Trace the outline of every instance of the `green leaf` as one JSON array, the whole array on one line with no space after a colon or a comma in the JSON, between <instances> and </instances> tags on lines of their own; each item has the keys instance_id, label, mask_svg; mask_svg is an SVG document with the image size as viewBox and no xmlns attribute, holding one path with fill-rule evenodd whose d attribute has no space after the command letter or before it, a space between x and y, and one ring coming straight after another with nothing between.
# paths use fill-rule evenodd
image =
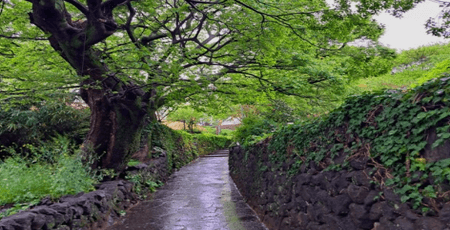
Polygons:
<instances>
[{"instance_id":1,"label":"green leaf","mask_svg":"<svg viewBox=\"0 0 450 230\"><path fill-rule=\"evenodd\" d=\"M423 190L425 196L432 198L436 198L437 196L433 186L431 185L427 185L429 186L426 186Z\"/></svg>"},{"instance_id":2,"label":"green leaf","mask_svg":"<svg viewBox=\"0 0 450 230\"><path fill-rule=\"evenodd\" d=\"M431 147L433 148L431 149L433 149L443 144L444 143L444 139L440 138L441 139L438 139L433 143Z\"/></svg>"},{"instance_id":3,"label":"green leaf","mask_svg":"<svg viewBox=\"0 0 450 230\"><path fill-rule=\"evenodd\" d=\"M392 130L387 134L389 135L393 135L397 133L399 131L397 130Z\"/></svg>"},{"instance_id":4,"label":"green leaf","mask_svg":"<svg viewBox=\"0 0 450 230\"><path fill-rule=\"evenodd\" d=\"M443 140L450 138L450 133L441 133L436 136L440 137L441 139L445 139Z\"/></svg>"},{"instance_id":5,"label":"green leaf","mask_svg":"<svg viewBox=\"0 0 450 230\"><path fill-rule=\"evenodd\" d=\"M401 196L401 202L404 203L410 199L410 197L406 195L402 195L404 196Z\"/></svg>"}]
</instances>

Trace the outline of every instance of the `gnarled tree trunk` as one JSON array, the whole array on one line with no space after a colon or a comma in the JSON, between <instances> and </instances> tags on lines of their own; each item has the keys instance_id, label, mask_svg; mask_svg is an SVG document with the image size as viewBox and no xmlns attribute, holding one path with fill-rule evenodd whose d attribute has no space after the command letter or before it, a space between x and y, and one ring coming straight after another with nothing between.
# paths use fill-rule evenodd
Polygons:
<instances>
[{"instance_id":1,"label":"gnarled tree trunk","mask_svg":"<svg viewBox=\"0 0 450 230\"><path fill-rule=\"evenodd\" d=\"M94 154L92 167L97 167L114 169L118 172L123 171L127 158L139 149L140 139L145 119L148 113L148 108L150 97L150 93L145 93L138 87L132 83L126 83L110 73L105 65L101 63L101 59L92 46L104 40L115 32L117 27L112 16L112 10L118 5L125 2L121 0L110 0L105 2L98 0L87 0L87 8L73 0L74 5L86 16L87 20L82 22L72 21L71 17L65 8L64 0L29 0L33 5L33 10L30 14L31 22L50 35L49 39L52 47L77 71L78 75L88 78L80 78L82 99L89 105L91 111L90 130L86 138L84 145L85 152Z\"/></svg>"},{"instance_id":2,"label":"gnarled tree trunk","mask_svg":"<svg viewBox=\"0 0 450 230\"><path fill-rule=\"evenodd\" d=\"M82 96L91 109L90 126L90 130L86 138L84 145L84 149L87 153L92 152L98 157L98 161L94 160L93 167L110 168L120 171L124 168L127 158L140 149L139 148L141 133L147 113L146 108L146 104L142 102L145 95L137 90L123 89L117 94L113 96L103 90L95 89L82 89ZM128 85L127 88L133 87Z\"/></svg>"}]
</instances>

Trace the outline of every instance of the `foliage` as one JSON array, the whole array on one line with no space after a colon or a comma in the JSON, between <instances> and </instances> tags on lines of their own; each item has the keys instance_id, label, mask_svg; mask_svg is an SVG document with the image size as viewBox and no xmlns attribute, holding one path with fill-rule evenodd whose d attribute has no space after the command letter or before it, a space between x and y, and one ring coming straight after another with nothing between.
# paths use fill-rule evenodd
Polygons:
<instances>
[{"instance_id":1,"label":"foliage","mask_svg":"<svg viewBox=\"0 0 450 230\"><path fill-rule=\"evenodd\" d=\"M0 22L0 69L6 72L0 76L0 100L24 99L30 96L40 98L44 92L52 92L78 87L83 98L97 117L99 124L111 124L115 127L94 126L86 141L98 147L91 153L101 157L102 167L120 169L132 153L137 148L145 117L156 119L155 113L160 107L172 108L177 104L216 105L222 102L248 104L256 99L263 101L269 98L281 98L289 102L298 101L298 109L314 111L319 106L333 107L345 93L344 85L349 78L347 70L343 64L346 60L337 53L349 43L362 38L374 41L382 34L384 28L371 19L371 15L383 10L392 8L395 15L412 8L411 0L389 1L355 1L356 11L347 1L301 0L258 1L179 1L175 0L137 1L122 0L108 1L85 0L81 1L51 0L3 1ZM382 52L378 52L374 63L385 64L377 59Z\"/></svg>"},{"instance_id":2,"label":"foliage","mask_svg":"<svg viewBox=\"0 0 450 230\"><path fill-rule=\"evenodd\" d=\"M49 93L62 92L68 89L79 87L79 78L76 73L70 66L49 44L48 38L39 28L31 25L27 13L30 9L30 5L25 1L11 0L13 1L1 1L0 20L0 101L2 109L5 109L4 104L19 101L19 103L31 103L47 99Z\"/></svg>"},{"instance_id":3,"label":"foliage","mask_svg":"<svg viewBox=\"0 0 450 230\"><path fill-rule=\"evenodd\" d=\"M446 1L442 0L437 0L434 2L439 3L439 7L443 8L442 9L440 13L433 18L431 17L428 19L425 25L428 34L431 34L435 36L447 38L450 37L450 15L449 13L450 3Z\"/></svg>"},{"instance_id":4,"label":"foliage","mask_svg":"<svg viewBox=\"0 0 450 230\"><path fill-rule=\"evenodd\" d=\"M219 134L219 135L224 136L233 136L235 131L234 130L226 129L221 129L220 133ZM216 134L216 129L215 127L207 126L203 126L203 127L206 131L202 132L204 133L211 134Z\"/></svg>"},{"instance_id":5,"label":"foliage","mask_svg":"<svg viewBox=\"0 0 450 230\"><path fill-rule=\"evenodd\" d=\"M145 192L151 192L151 193L155 192L157 188L161 187L163 184L160 180L154 181L145 177L144 177L142 172L139 173L134 174L130 175L128 175L124 178L129 181L134 183L134 187L133 185L134 192L145 197L146 196Z\"/></svg>"},{"instance_id":6,"label":"foliage","mask_svg":"<svg viewBox=\"0 0 450 230\"><path fill-rule=\"evenodd\" d=\"M294 175L303 163L308 167L310 161L320 162L321 167L338 169L346 164L336 167L333 162L338 155L346 154L348 159L352 157L368 156L375 166L374 170L380 173L372 175L372 179L380 186L386 186L393 187L397 193L401 195L402 201L411 202L414 208L425 207L423 197L444 199L448 200L450 197L446 197L446 189L440 185L449 183L450 175L448 158L434 162L426 162L423 155L425 152L440 146L450 139L449 127L450 117L450 77L444 77L430 82L406 92L391 90L362 95L349 98L342 106L332 112L327 116L318 118L312 121L300 121L293 125L283 127L279 130L274 132L269 144L270 158L276 165L286 161L287 157L293 154L301 159L296 166L290 169ZM433 143L427 143L427 137L431 132L436 132L437 140ZM251 130L258 130L258 126L252 129L246 128L246 134L242 139L251 137ZM250 124L243 123L244 128ZM434 183L430 184L431 177ZM426 207L423 211L429 211ZM423 176L417 177L418 173Z\"/></svg>"},{"instance_id":7,"label":"foliage","mask_svg":"<svg viewBox=\"0 0 450 230\"><path fill-rule=\"evenodd\" d=\"M429 60L434 57L441 55L449 56L448 55L448 51L450 48L449 44L433 44L435 45L423 46L414 49L406 50L402 51L397 57L394 61L395 65L407 65L413 63L421 62Z\"/></svg>"},{"instance_id":8,"label":"foliage","mask_svg":"<svg viewBox=\"0 0 450 230\"><path fill-rule=\"evenodd\" d=\"M203 129L204 127L206 133L210 134L214 134L216 133L216 129L215 127L207 126L203 126Z\"/></svg>"},{"instance_id":9,"label":"foliage","mask_svg":"<svg viewBox=\"0 0 450 230\"><path fill-rule=\"evenodd\" d=\"M219 135L212 134L206 133L199 133L201 134L196 134L192 135L193 140L196 146L198 153L200 156L208 154L220 149L224 149L228 147L231 143L231 136Z\"/></svg>"},{"instance_id":10,"label":"foliage","mask_svg":"<svg viewBox=\"0 0 450 230\"><path fill-rule=\"evenodd\" d=\"M2 178L0 182L0 205L11 203L17 204L30 202L35 203L47 196L53 199L59 198L64 195L90 191L94 189L93 184L97 182L91 170L83 164L80 156L76 154L72 154L73 148L67 139L61 137L49 143L41 146L32 148L31 156L26 160L17 155L6 159L0 163L0 178ZM51 164L46 156L52 155ZM60 148L53 148L56 146L60 146Z\"/></svg>"},{"instance_id":11,"label":"foliage","mask_svg":"<svg viewBox=\"0 0 450 230\"><path fill-rule=\"evenodd\" d=\"M182 140L180 135L166 126L158 122L149 122L147 126L144 129L143 133L143 137L147 137L147 142L141 145L147 144L150 150L150 157L155 158L165 154L167 158L167 166L170 173L176 164L180 165L179 158L177 155L186 156L188 158L187 162L195 157L192 152L188 153L190 149L183 149L183 145ZM146 138L142 138L143 140Z\"/></svg>"},{"instance_id":12,"label":"foliage","mask_svg":"<svg viewBox=\"0 0 450 230\"><path fill-rule=\"evenodd\" d=\"M18 203L14 204L14 206L0 213L0 220L5 217L15 214L21 211L26 210L38 204L39 202L39 200L33 200L33 201L25 203Z\"/></svg>"},{"instance_id":13,"label":"foliage","mask_svg":"<svg viewBox=\"0 0 450 230\"><path fill-rule=\"evenodd\" d=\"M435 65L428 73L417 80L417 84L413 84L412 87L414 87L418 85L421 85L430 80L436 77L436 76L440 76L445 73L449 72L450 66L450 59L447 59Z\"/></svg>"},{"instance_id":14,"label":"foliage","mask_svg":"<svg viewBox=\"0 0 450 230\"><path fill-rule=\"evenodd\" d=\"M139 160L131 159L130 160L127 164L127 166L131 167L139 165L141 162Z\"/></svg>"},{"instance_id":15,"label":"foliage","mask_svg":"<svg viewBox=\"0 0 450 230\"><path fill-rule=\"evenodd\" d=\"M220 98L242 102L264 97L261 92L267 93L278 98L284 95L295 95L306 104L312 101L318 103L333 98L333 94L339 94L344 79L358 77L384 70L391 57L390 49L374 46L365 49L345 46L348 42L361 38L376 40L382 33L382 27L371 20L370 15L383 9L396 8L392 12L396 15L413 7L408 0L379 4L368 4L364 1L356 1L358 10L353 12L346 1L278 1L276 5L262 1L236 1L225 3L181 1L128 2L121 0L113 5L104 4L100 6L108 19L87 17L87 12L94 5L88 4L91 0L80 2L61 1L61 7L49 3L49 9L54 10L54 17L50 18L39 10L44 4L14 0L3 4L0 27L5 34L0 39L0 68L5 73L0 84L4 97L9 98L19 95L37 95L44 91L84 85L88 87L102 87L113 92L110 96L119 93L117 88L85 81L89 74L81 60L95 64L107 66L103 78L115 78L126 84L130 78L146 92L156 94L152 99L155 107L189 101L196 103L212 102ZM102 31L93 25L106 20L108 31ZM59 19L65 23L41 24L47 20L55 20ZM65 32L78 34L69 37L55 35ZM47 41L51 34L53 39L51 48ZM30 25L28 12L33 20ZM76 31L65 31L77 27ZM341 67L351 62L346 68ZM218 32L211 28L219 28ZM364 74L356 73L364 70Z\"/></svg>"},{"instance_id":16,"label":"foliage","mask_svg":"<svg viewBox=\"0 0 450 230\"><path fill-rule=\"evenodd\" d=\"M168 119L170 121L180 121L184 122L185 125L187 125L189 132L193 133L194 131L195 124L198 123L201 118L205 118L206 116L205 114L197 111L194 108L190 107L180 107L182 108L177 108L177 110L169 114ZM184 129L186 128L185 126Z\"/></svg>"},{"instance_id":17,"label":"foliage","mask_svg":"<svg viewBox=\"0 0 450 230\"><path fill-rule=\"evenodd\" d=\"M376 77L389 72L394 65L394 60L396 59L397 55L394 50L377 44L378 45L371 45L367 47L363 47L349 46L345 47L339 54L344 59L343 64L345 69L345 73L349 78L351 80L360 79L370 77Z\"/></svg>"},{"instance_id":18,"label":"foliage","mask_svg":"<svg viewBox=\"0 0 450 230\"><path fill-rule=\"evenodd\" d=\"M193 134L180 130L173 130L158 122L150 122L144 130L144 135L148 135L148 144L151 151L151 157L159 157L162 153L166 155L169 169L177 169L193 160L200 155L204 155L212 152L216 150L226 148L231 142L231 137L216 135L207 133Z\"/></svg>"},{"instance_id":19,"label":"foliage","mask_svg":"<svg viewBox=\"0 0 450 230\"><path fill-rule=\"evenodd\" d=\"M273 121L264 118L262 117L252 116L244 119L242 123L236 130L234 134L234 140L240 144L244 146L248 146L255 143L264 138L269 134L275 132L279 124Z\"/></svg>"},{"instance_id":20,"label":"foliage","mask_svg":"<svg viewBox=\"0 0 450 230\"><path fill-rule=\"evenodd\" d=\"M270 120L277 123L285 123L292 122L299 118L299 117L296 110L283 100L278 100L272 99L271 101L270 99L270 104L266 106L263 106L264 111L259 114L259 116L265 117L265 119Z\"/></svg>"},{"instance_id":21,"label":"foliage","mask_svg":"<svg viewBox=\"0 0 450 230\"><path fill-rule=\"evenodd\" d=\"M221 129L221 131L219 135L224 136L233 136L235 131L236 130L225 129Z\"/></svg>"},{"instance_id":22,"label":"foliage","mask_svg":"<svg viewBox=\"0 0 450 230\"><path fill-rule=\"evenodd\" d=\"M21 147L27 144L35 146L41 141L58 135L64 135L80 144L87 132L89 127L89 110L72 108L68 105L74 100L63 96L56 100L50 100L36 104L27 104L8 108L3 104L0 108L0 144L7 147L12 146Z\"/></svg>"},{"instance_id":23,"label":"foliage","mask_svg":"<svg viewBox=\"0 0 450 230\"><path fill-rule=\"evenodd\" d=\"M445 70L445 64L450 58L450 44L435 44L437 45L425 46L414 49L402 51L392 62L394 67L392 71L389 73L374 77L370 77L354 80L348 86L346 95L357 95L366 92L373 92L385 89L404 89L418 86L431 79L439 76Z\"/></svg>"}]
</instances>

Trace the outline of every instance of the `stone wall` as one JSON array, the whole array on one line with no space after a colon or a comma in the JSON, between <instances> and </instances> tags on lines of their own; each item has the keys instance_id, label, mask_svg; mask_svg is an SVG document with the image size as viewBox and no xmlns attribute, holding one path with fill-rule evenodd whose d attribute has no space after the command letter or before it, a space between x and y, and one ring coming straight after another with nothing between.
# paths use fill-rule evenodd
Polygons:
<instances>
[{"instance_id":1,"label":"stone wall","mask_svg":"<svg viewBox=\"0 0 450 230\"><path fill-rule=\"evenodd\" d=\"M293 165L300 160L294 153L284 162L273 162L269 160L269 153L267 149L268 139L258 144L247 153L239 146L231 148L229 162L231 175L239 190L249 204L257 213L262 221L271 229L283 229L332 230L336 229L349 230L355 229L396 230L439 230L450 229L450 202L436 205L439 210L432 216L424 216L418 215L409 203L401 203L399 197L391 189L381 188L372 182L373 167L367 159L361 158L355 158L349 162L350 167L345 170L335 171L326 171L313 162L302 165L297 173L290 175Z\"/></svg>"},{"instance_id":2,"label":"stone wall","mask_svg":"<svg viewBox=\"0 0 450 230\"><path fill-rule=\"evenodd\" d=\"M108 224L108 222L112 222L115 218L119 216L119 210L127 209L136 201L136 197L132 192L133 184L125 181L112 181L101 184L97 190L86 194L81 193L75 196L67 196L60 199L59 202L47 205L40 205L28 211L24 211L8 217L3 218L0 222L0 230L15 230L19 229L24 230L33 229L87 229L91 228L96 229Z\"/></svg>"},{"instance_id":3,"label":"stone wall","mask_svg":"<svg viewBox=\"0 0 450 230\"><path fill-rule=\"evenodd\" d=\"M122 180L105 182L97 186L97 190L86 194L82 193L74 196L66 196L59 199L58 202L54 203L48 199L44 199L39 205L29 210L4 218L0 220L0 230L12 230L65 229L101 229L106 226L110 226L121 216L120 213L138 202L138 196L133 189L133 183ZM161 157L152 159L135 167L131 167L127 170L128 175L140 174L144 180L152 180L165 182L169 176L169 171L167 168L167 157L163 154Z\"/></svg>"}]
</instances>

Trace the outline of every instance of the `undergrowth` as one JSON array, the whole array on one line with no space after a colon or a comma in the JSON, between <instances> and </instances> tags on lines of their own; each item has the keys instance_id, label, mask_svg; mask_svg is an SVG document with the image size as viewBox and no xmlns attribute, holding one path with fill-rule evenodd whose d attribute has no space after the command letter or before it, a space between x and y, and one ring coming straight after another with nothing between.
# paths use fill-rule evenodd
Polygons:
<instances>
[{"instance_id":1,"label":"undergrowth","mask_svg":"<svg viewBox=\"0 0 450 230\"><path fill-rule=\"evenodd\" d=\"M40 147L28 145L29 155L26 157L12 149L8 149L12 156L0 162L0 206L14 202L15 206L7 211L0 214L0 218L12 214L17 211L27 208L38 203L42 198L47 197L54 200L64 195L92 191L94 188L93 184L98 182L100 178L94 175L90 168L84 165L79 154L75 153L75 146L65 137L60 136L47 143L41 143Z\"/></svg>"},{"instance_id":2,"label":"undergrowth","mask_svg":"<svg viewBox=\"0 0 450 230\"><path fill-rule=\"evenodd\" d=\"M75 109L68 105L73 101L63 95L58 100L54 100L32 104L18 105L12 107L5 104L0 104L0 146L19 148L29 144L38 146L42 140L47 140L57 135L57 134L66 136L80 145L89 128L89 109ZM0 158L3 158L9 154L0 150Z\"/></svg>"}]
</instances>

